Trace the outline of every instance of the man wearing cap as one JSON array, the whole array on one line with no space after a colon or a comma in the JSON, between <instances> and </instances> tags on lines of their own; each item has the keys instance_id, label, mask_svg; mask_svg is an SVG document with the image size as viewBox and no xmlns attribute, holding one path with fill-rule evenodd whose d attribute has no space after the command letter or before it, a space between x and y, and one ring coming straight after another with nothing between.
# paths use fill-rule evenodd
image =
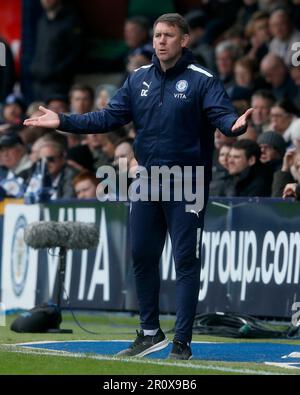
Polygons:
<instances>
[{"instance_id":1,"label":"man wearing cap","mask_svg":"<svg viewBox=\"0 0 300 395\"><path fill-rule=\"evenodd\" d=\"M286 151L286 142L280 134L273 131L268 131L261 134L258 138L258 143L260 147L261 151L260 161L268 166L272 173L272 174L281 168L284 155Z\"/></svg>"},{"instance_id":2,"label":"man wearing cap","mask_svg":"<svg viewBox=\"0 0 300 395\"><path fill-rule=\"evenodd\" d=\"M0 136L0 164L1 170L0 183L1 195L16 197L21 197L23 194L24 186L29 175L32 164L30 160L24 144L19 135L15 131L11 131Z\"/></svg>"}]
</instances>

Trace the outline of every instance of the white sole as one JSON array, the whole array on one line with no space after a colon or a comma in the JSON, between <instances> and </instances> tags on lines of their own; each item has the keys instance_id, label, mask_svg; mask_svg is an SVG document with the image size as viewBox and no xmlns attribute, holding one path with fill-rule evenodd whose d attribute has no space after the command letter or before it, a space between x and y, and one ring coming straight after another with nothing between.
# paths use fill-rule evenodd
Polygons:
<instances>
[{"instance_id":1,"label":"white sole","mask_svg":"<svg viewBox=\"0 0 300 395\"><path fill-rule=\"evenodd\" d=\"M167 347L169 343L169 341L166 337L164 340L159 343L156 344L140 353L134 356L137 357L143 357L154 352L160 351L161 350Z\"/></svg>"}]
</instances>

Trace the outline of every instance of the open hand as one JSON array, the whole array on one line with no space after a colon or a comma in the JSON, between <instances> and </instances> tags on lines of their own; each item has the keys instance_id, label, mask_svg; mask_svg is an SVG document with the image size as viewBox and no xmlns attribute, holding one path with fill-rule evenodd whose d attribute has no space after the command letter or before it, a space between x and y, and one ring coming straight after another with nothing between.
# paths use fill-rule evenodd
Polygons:
<instances>
[{"instance_id":1,"label":"open hand","mask_svg":"<svg viewBox=\"0 0 300 395\"><path fill-rule=\"evenodd\" d=\"M49 110L42 106L39 106L39 110L44 114L42 116L30 118L25 120L23 123L26 126L32 126L49 128L53 128L55 129L59 127L60 121L57 113L53 112L54 111Z\"/></svg>"},{"instance_id":2,"label":"open hand","mask_svg":"<svg viewBox=\"0 0 300 395\"><path fill-rule=\"evenodd\" d=\"M236 133L240 131L247 126L247 122L251 116L253 112L254 108L250 108L241 116L237 119L235 123L232 127L231 132Z\"/></svg>"}]
</instances>

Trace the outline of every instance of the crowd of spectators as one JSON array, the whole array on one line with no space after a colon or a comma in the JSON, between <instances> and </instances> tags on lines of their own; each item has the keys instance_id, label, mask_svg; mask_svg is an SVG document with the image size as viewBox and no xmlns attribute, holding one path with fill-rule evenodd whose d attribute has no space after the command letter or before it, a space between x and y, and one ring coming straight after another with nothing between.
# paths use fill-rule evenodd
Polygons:
<instances>
[{"instance_id":1,"label":"crowd of spectators","mask_svg":"<svg viewBox=\"0 0 300 395\"><path fill-rule=\"evenodd\" d=\"M213 171L210 193L214 196L238 196L293 197L300 200L300 0L246 0L237 2L233 0L211 1L199 1L199 8L189 10L185 16L190 25L191 33L190 47L199 63L215 73L221 80L238 113L242 114L249 106L254 108L252 119L245 134L237 138L227 138L217 130L215 134L215 150ZM83 84L73 84L73 66L78 58L82 34L80 23L70 7L65 6L63 0L40 0L45 12L39 23L35 55L32 60L33 102L25 103L21 94L11 82L14 74L12 61L5 69L0 67L0 97L1 107L0 140L0 196L24 197L30 201L64 198L92 199L96 197L99 180L96 176L97 168L102 165L117 166L119 158L127 158L128 167L118 171L134 170L137 165L133 150L135 131L133 124L107 134L79 135L22 126L25 118L39 115L40 104L56 112L75 113L79 114L103 109L119 87L105 83L93 87ZM124 27L124 41L129 49L124 56L124 72L120 77L120 85L134 69L150 63L153 52L151 41L151 21L144 16L127 18Z\"/></svg>"}]
</instances>

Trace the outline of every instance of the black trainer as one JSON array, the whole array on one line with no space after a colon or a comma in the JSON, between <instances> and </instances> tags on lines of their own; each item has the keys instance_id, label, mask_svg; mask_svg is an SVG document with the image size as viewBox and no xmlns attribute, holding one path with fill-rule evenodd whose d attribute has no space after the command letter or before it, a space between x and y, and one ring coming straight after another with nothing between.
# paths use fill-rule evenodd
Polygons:
<instances>
[{"instance_id":1,"label":"black trainer","mask_svg":"<svg viewBox=\"0 0 300 395\"><path fill-rule=\"evenodd\" d=\"M184 360L190 360L192 357L192 353L191 348L188 344L184 343L174 340L172 349L168 357L169 359Z\"/></svg>"},{"instance_id":2,"label":"black trainer","mask_svg":"<svg viewBox=\"0 0 300 395\"><path fill-rule=\"evenodd\" d=\"M135 340L128 349L123 350L118 353L117 352L117 356L128 357L142 357L148 354L158 351L167 347L169 342L165 335L161 329L159 329L156 334L157 335L151 336L145 336L142 329L139 333L137 330L137 336Z\"/></svg>"}]
</instances>

